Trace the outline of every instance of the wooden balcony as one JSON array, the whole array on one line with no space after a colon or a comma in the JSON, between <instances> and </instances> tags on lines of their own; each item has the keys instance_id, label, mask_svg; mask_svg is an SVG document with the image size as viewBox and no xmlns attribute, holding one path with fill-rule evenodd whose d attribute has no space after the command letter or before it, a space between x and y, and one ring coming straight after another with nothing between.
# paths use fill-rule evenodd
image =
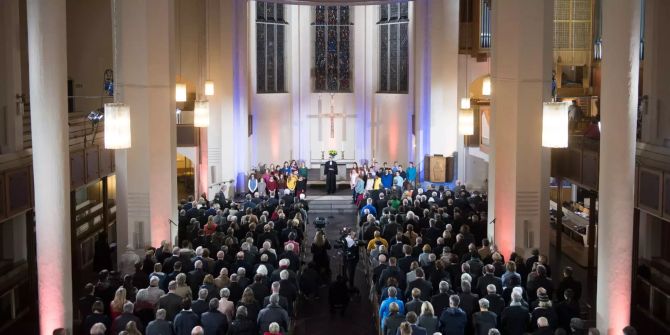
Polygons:
<instances>
[{"instance_id":1,"label":"wooden balcony","mask_svg":"<svg viewBox=\"0 0 670 335\"><path fill-rule=\"evenodd\" d=\"M582 135L570 135L568 148L562 149L552 149L551 162L552 176L556 177L560 176L569 180L573 183L590 190L594 191L598 191L599 157L599 151L600 141L589 139Z\"/></svg>"}]
</instances>

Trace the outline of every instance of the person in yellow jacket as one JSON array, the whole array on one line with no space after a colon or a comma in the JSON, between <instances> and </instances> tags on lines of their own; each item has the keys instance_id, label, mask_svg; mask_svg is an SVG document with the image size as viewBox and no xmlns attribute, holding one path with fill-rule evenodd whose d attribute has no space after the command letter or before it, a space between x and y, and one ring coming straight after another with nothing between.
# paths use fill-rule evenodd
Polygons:
<instances>
[{"instance_id":1,"label":"person in yellow jacket","mask_svg":"<svg viewBox=\"0 0 670 335\"><path fill-rule=\"evenodd\" d=\"M375 174L373 185L373 190L379 190L383 188L382 184L382 180L378 173L376 176Z\"/></svg>"},{"instance_id":2,"label":"person in yellow jacket","mask_svg":"<svg viewBox=\"0 0 670 335\"><path fill-rule=\"evenodd\" d=\"M298 171L296 170L295 169L287 179L287 188L292 192L294 192L298 181Z\"/></svg>"},{"instance_id":3,"label":"person in yellow jacket","mask_svg":"<svg viewBox=\"0 0 670 335\"><path fill-rule=\"evenodd\" d=\"M388 243L385 239L381 237L381 235L380 231L375 231L374 234L374 238L369 241L368 244L367 248L368 252L372 251L376 246L376 242L379 241L385 246L386 250L388 250Z\"/></svg>"}]
</instances>

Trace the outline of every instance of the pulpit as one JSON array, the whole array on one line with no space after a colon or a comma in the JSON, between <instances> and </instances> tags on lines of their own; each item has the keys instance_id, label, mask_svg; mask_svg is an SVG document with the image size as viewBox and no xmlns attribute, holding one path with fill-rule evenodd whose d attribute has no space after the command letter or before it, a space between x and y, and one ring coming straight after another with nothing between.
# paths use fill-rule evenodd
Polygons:
<instances>
[{"instance_id":1,"label":"pulpit","mask_svg":"<svg viewBox=\"0 0 670 335\"><path fill-rule=\"evenodd\" d=\"M424 180L436 183L442 183L453 180L453 157L447 157L440 155L434 155L432 156L425 156L424 161Z\"/></svg>"}]
</instances>

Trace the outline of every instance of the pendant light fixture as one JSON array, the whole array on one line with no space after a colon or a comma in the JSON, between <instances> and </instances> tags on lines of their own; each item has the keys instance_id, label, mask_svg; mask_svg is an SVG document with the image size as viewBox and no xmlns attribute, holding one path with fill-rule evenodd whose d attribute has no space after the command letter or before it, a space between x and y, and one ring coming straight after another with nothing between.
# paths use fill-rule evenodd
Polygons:
<instances>
[{"instance_id":1,"label":"pendant light fixture","mask_svg":"<svg viewBox=\"0 0 670 335\"><path fill-rule=\"evenodd\" d=\"M194 106L194 127L209 127L209 102L206 100L196 100Z\"/></svg>"},{"instance_id":2,"label":"pendant light fixture","mask_svg":"<svg viewBox=\"0 0 670 335\"><path fill-rule=\"evenodd\" d=\"M177 82L175 86L175 98L176 102L187 102L187 88L185 83L181 82ZM179 32L177 35L178 39L179 68L179 80L182 81L181 70L181 62L182 58L181 49L181 32L182 26L180 21L181 17L180 13L181 9L180 5L176 10L176 15L178 15L177 20Z\"/></svg>"},{"instance_id":3,"label":"pendant light fixture","mask_svg":"<svg viewBox=\"0 0 670 335\"><path fill-rule=\"evenodd\" d=\"M205 57L207 77L208 78L210 77L209 63L210 65L209 56L209 50L208 21L208 16L207 5L208 1L204 1L205 5L204 6L205 39ZM204 92L205 96L213 96L215 91L214 88L214 82L210 79L206 79L204 86Z\"/></svg>"},{"instance_id":4,"label":"pendant light fixture","mask_svg":"<svg viewBox=\"0 0 670 335\"><path fill-rule=\"evenodd\" d=\"M490 96L492 91L492 87L491 78L490 76L485 77L482 84L482 95L486 96Z\"/></svg>"},{"instance_id":5,"label":"pendant light fixture","mask_svg":"<svg viewBox=\"0 0 670 335\"><path fill-rule=\"evenodd\" d=\"M205 95L207 95L206 89L206 85L200 85L203 84L203 69L201 61L202 56L200 52L201 48L200 39L198 39L196 50L198 51L197 55L198 71L199 71L198 80L199 82L196 91L198 98L194 103L193 126L199 128L209 127L209 102L201 94L197 94L199 90L198 88L205 90ZM205 17L207 12L204 12Z\"/></svg>"},{"instance_id":6,"label":"pendant light fixture","mask_svg":"<svg viewBox=\"0 0 670 335\"><path fill-rule=\"evenodd\" d=\"M130 110L129 106L123 103L108 103L104 105L105 120L104 125L104 144L106 149L126 149L131 147L131 133Z\"/></svg>"},{"instance_id":7,"label":"pendant light fixture","mask_svg":"<svg viewBox=\"0 0 670 335\"><path fill-rule=\"evenodd\" d=\"M465 58L466 65L465 70L466 70L465 77L466 84L465 87L465 97L461 98L460 103L460 109L470 109L471 107L470 98L468 94L469 88L468 65L468 57ZM470 1L466 1L466 17L470 17ZM466 32L469 36L471 35L470 30L471 25L467 25L467 29Z\"/></svg>"},{"instance_id":8,"label":"pendant light fixture","mask_svg":"<svg viewBox=\"0 0 670 335\"><path fill-rule=\"evenodd\" d=\"M568 117L569 104L565 102L548 102L543 104L542 135L542 146L550 148L566 148L568 145L568 131L569 115Z\"/></svg>"},{"instance_id":9,"label":"pendant light fixture","mask_svg":"<svg viewBox=\"0 0 670 335\"><path fill-rule=\"evenodd\" d=\"M470 108L466 109L461 109L459 115L459 133L462 135L474 135L474 110Z\"/></svg>"},{"instance_id":10,"label":"pendant light fixture","mask_svg":"<svg viewBox=\"0 0 670 335\"><path fill-rule=\"evenodd\" d=\"M115 85L115 81L112 81L112 91L114 95L114 103L110 103L104 104L104 147L107 149L127 149L131 147L131 126L130 107L126 104L120 102L123 96L123 86L119 86ZM117 10L117 0L112 0L112 19L113 28L112 33L114 72L119 73L116 69L119 69L118 60L119 60L118 49L119 42L118 37L119 30Z\"/></svg>"}]
</instances>

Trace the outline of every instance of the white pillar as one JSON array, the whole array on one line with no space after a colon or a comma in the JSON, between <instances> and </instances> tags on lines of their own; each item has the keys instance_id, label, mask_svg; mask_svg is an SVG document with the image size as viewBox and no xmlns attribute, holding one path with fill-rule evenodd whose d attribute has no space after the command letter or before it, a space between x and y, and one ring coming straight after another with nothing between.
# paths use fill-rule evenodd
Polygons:
<instances>
[{"instance_id":1,"label":"white pillar","mask_svg":"<svg viewBox=\"0 0 670 335\"><path fill-rule=\"evenodd\" d=\"M64 328L72 332L72 285L70 201L69 145L68 140L67 108L66 9L65 0L53 0L47 1L29 0L27 4L29 73L31 104L31 125L33 137L33 167L35 191L36 234L40 334L51 334L54 329Z\"/></svg>"},{"instance_id":2,"label":"white pillar","mask_svg":"<svg viewBox=\"0 0 670 335\"><path fill-rule=\"evenodd\" d=\"M492 99L491 152L489 170L489 197L493 198L495 225L494 240L506 257L513 251L525 252L530 248L539 248L546 254L548 250L548 205L549 161L548 150L541 147L542 127L542 102L550 97L553 30L553 0L511 0L503 2L493 1L492 18Z\"/></svg>"},{"instance_id":3,"label":"white pillar","mask_svg":"<svg viewBox=\"0 0 670 335\"><path fill-rule=\"evenodd\" d=\"M630 323L631 291L633 216L635 173L636 123L639 80L639 57L640 1L614 0L602 3L603 43L601 117L602 127L601 138L599 180L599 214L598 239L596 320L598 329L604 334L620 334L621 330Z\"/></svg>"},{"instance_id":4,"label":"white pillar","mask_svg":"<svg viewBox=\"0 0 670 335\"><path fill-rule=\"evenodd\" d=\"M222 172L223 180L235 179L237 191L246 188L244 174L249 168L248 101L248 51L249 47L248 24L248 10L250 3L244 0L219 0L219 35L218 46L220 55L218 68L213 68L215 81L221 84L220 98L221 102L220 109L213 112L220 113L221 129L221 142Z\"/></svg>"},{"instance_id":5,"label":"white pillar","mask_svg":"<svg viewBox=\"0 0 670 335\"><path fill-rule=\"evenodd\" d=\"M457 150L458 80L458 49L459 5L457 1L441 1L419 0L414 2L414 43L414 104L416 128L416 142L415 161L422 162L425 155L439 154L450 156Z\"/></svg>"},{"instance_id":6,"label":"white pillar","mask_svg":"<svg viewBox=\"0 0 670 335\"><path fill-rule=\"evenodd\" d=\"M169 218L176 222L177 191L176 180L176 124L174 89L174 0L161 1L117 0L113 2L113 18L115 34L115 71L116 100L128 104L131 111L132 148L116 151L117 193L117 238L122 249L130 243L136 248L142 248L150 244L156 247L163 240L171 240ZM172 235L177 234L173 228Z\"/></svg>"}]
</instances>

